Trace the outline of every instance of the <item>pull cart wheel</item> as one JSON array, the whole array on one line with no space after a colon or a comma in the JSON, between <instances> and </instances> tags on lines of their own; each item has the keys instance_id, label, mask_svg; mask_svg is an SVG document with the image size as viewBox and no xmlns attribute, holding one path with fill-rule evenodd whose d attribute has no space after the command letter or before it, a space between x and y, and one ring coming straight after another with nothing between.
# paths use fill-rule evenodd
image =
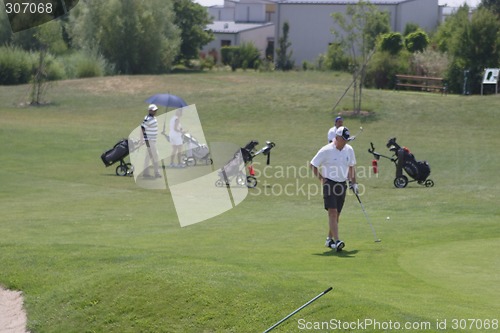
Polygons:
<instances>
[{"instance_id":1,"label":"pull cart wheel","mask_svg":"<svg viewBox=\"0 0 500 333\"><path fill-rule=\"evenodd\" d=\"M397 188L403 188L407 186L408 182L408 178L406 176L402 175L403 176L397 177L394 181L394 186Z\"/></svg>"},{"instance_id":2,"label":"pull cart wheel","mask_svg":"<svg viewBox=\"0 0 500 333\"><path fill-rule=\"evenodd\" d=\"M257 183L257 179L253 176L247 176L247 182L246 184L248 188L252 188L256 187Z\"/></svg>"},{"instance_id":3,"label":"pull cart wheel","mask_svg":"<svg viewBox=\"0 0 500 333\"><path fill-rule=\"evenodd\" d=\"M190 157L186 158L184 162L185 162L185 163L188 167L192 167L196 165L196 161L193 157Z\"/></svg>"},{"instance_id":4,"label":"pull cart wheel","mask_svg":"<svg viewBox=\"0 0 500 333\"><path fill-rule=\"evenodd\" d=\"M425 186L428 187L432 187L434 186L434 182L430 179L429 179L425 181Z\"/></svg>"},{"instance_id":5,"label":"pull cart wheel","mask_svg":"<svg viewBox=\"0 0 500 333\"><path fill-rule=\"evenodd\" d=\"M116 171L116 175L121 176L126 176L128 173L128 169L127 165L123 164L117 166Z\"/></svg>"}]
</instances>

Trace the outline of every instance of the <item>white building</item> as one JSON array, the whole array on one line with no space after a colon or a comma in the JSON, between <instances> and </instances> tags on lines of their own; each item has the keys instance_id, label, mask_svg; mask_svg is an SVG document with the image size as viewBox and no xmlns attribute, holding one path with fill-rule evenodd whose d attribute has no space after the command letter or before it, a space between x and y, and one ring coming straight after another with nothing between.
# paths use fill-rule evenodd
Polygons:
<instances>
[{"instance_id":1,"label":"white building","mask_svg":"<svg viewBox=\"0 0 500 333\"><path fill-rule=\"evenodd\" d=\"M264 0L243 0L239 1L225 1L223 6L212 6L207 9L214 22L206 27L214 33L215 39L203 48L201 52L208 53L216 52L220 58L220 49L225 46L236 46L246 42L252 42L259 50L263 59L267 48L274 45L274 38L275 30L273 21L275 17L276 6L272 1Z\"/></svg>"},{"instance_id":2,"label":"white building","mask_svg":"<svg viewBox=\"0 0 500 333\"><path fill-rule=\"evenodd\" d=\"M202 50L202 52L209 53L217 52L220 61L220 49L225 46L236 46L246 42L251 42L259 49L262 58L264 58L267 47L274 44L274 33L275 31L273 22L261 23L240 23L232 21L214 21L214 23L207 26L214 34L215 39L206 45Z\"/></svg>"},{"instance_id":3,"label":"white building","mask_svg":"<svg viewBox=\"0 0 500 333\"><path fill-rule=\"evenodd\" d=\"M342 29L335 24L331 13L346 13L347 6L357 4L358 0L282 0L277 3L277 9L275 25L275 40L278 41L282 33L283 24L286 20L290 26L289 35L290 48L293 52L293 59L299 67L303 61L314 62L320 54L326 54L329 44L336 42L331 31L335 30L341 33ZM428 32L435 30L439 22L438 0L371 0L370 2L378 7L379 11L389 13L391 29L396 32L403 32L407 23L415 23Z\"/></svg>"},{"instance_id":4,"label":"white building","mask_svg":"<svg viewBox=\"0 0 500 333\"><path fill-rule=\"evenodd\" d=\"M213 31L216 39L202 49L206 53L215 50L220 53L220 48L227 45L239 45L243 42L252 42L260 49L262 56L270 43L275 45L281 36L284 22L289 22L289 41L291 45L289 49L293 52L292 57L297 67L301 65L303 61L315 62L321 54L326 54L329 44L336 42L332 30L343 31L333 22L332 13L345 13L348 5L356 5L359 0L226 0L223 6L212 6L207 9L215 22L207 27ZM371 0L370 3L376 5L380 11L389 13L391 29L396 32L403 32L407 23L415 23L429 33L436 29L442 16L442 10L438 5L438 0Z\"/></svg>"}]
</instances>

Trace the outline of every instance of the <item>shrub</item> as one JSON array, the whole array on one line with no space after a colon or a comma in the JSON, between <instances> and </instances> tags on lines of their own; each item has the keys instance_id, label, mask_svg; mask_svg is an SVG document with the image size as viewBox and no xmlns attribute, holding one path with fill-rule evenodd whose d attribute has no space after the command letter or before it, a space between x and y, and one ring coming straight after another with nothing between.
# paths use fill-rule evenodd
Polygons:
<instances>
[{"instance_id":1,"label":"shrub","mask_svg":"<svg viewBox=\"0 0 500 333\"><path fill-rule=\"evenodd\" d=\"M81 51L83 52L77 52L65 57L63 61L68 78L80 78L97 77L112 74L113 72L113 67L100 55L94 53Z\"/></svg>"},{"instance_id":2,"label":"shrub","mask_svg":"<svg viewBox=\"0 0 500 333\"><path fill-rule=\"evenodd\" d=\"M240 45L240 51L241 67L247 68L257 69L258 67L260 57L260 53L256 46L251 42L245 42ZM245 63L246 67L243 66Z\"/></svg>"},{"instance_id":3,"label":"shrub","mask_svg":"<svg viewBox=\"0 0 500 333\"><path fill-rule=\"evenodd\" d=\"M417 75L433 76L438 77L444 77L446 73L449 66L449 61L447 53L444 53L428 49L422 52L417 52L412 55L412 72Z\"/></svg>"},{"instance_id":4,"label":"shrub","mask_svg":"<svg viewBox=\"0 0 500 333\"><path fill-rule=\"evenodd\" d=\"M33 67L34 64L30 53L14 47L0 47L0 84L5 85L23 84L28 83L32 75Z\"/></svg>"},{"instance_id":5,"label":"shrub","mask_svg":"<svg viewBox=\"0 0 500 333\"><path fill-rule=\"evenodd\" d=\"M322 69L328 70L343 71L349 71L349 66L350 62L349 58L345 53L341 45L339 44L331 44L328 49L326 56L320 61Z\"/></svg>"},{"instance_id":6,"label":"shrub","mask_svg":"<svg viewBox=\"0 0 500 333\"><path fill-rule=\"evenodd\" d=\"M221 60L224 65L232 66L231 67L233 71L239 68L247 69L248 68L257 69L260 64L260 52L253 43L243 43L239 46L233 46L223 47L221 50Z\"/></svg>"},{"instance_id":7,"label":"shrub","mask_svg":"<svg viewBox=\"0 0 500 333\"><path fill-rule=\"evenodd\" d=\"M389 52L391 55L395 55L399 53L403 48L403 37L400 33L394 32L392 33L388 33L380 36L380 50L383 51Z\"/></svg>"},{"instance_id":8,"label":"shrub","mask_svg":"<svg viewBox=\"0 0 500 333\"><path fill-rule=\"evenodd\" d=\"M51 81L60 80L66 78L66 74L65 70L64 65L60 59L49 53L45 57L45 76L46 80ZM39 60L39 52L32 54L33 63L35 64L35 71Z\"/></svg>"},{"instance_id":9,"label":"shrub","mask_svg":"<svg viewBox=\"0 0 500 333\"><path fill-rule=\"evenodd\" d=\"M430 42L430 40L428 36L423 30L420 29L416 31L409 34L405 37L405 45L408 51L412 53L425 51L424 50L426 49Z\"/></svg>"},{"instance_id":10,"label":"shrub","mask_svg":"<svg viewBox=\"0 0 500 333\"><path fill-rule=\"evenodd\" d=\"M395 86L395 75L399 73L407 73L409 69L409 59L410 55L406 52L401 52L396 56L392 55L388 52L379 51L374 54L368 66L365 81L365 86L381 89L393 89Z\"/></svg>"},{"instance_id":11,"label":"shrub","mask_svg":"<svg viewBox=\"0 0 500 333\"><path fill-rule=\"evenodd\" d=\"M231 66L232 70L236 70L237 66L237 64L239 61L239 47L233 46L227 46L221 48L221 60L223 65Z\"/></svg>"}]
</instances>

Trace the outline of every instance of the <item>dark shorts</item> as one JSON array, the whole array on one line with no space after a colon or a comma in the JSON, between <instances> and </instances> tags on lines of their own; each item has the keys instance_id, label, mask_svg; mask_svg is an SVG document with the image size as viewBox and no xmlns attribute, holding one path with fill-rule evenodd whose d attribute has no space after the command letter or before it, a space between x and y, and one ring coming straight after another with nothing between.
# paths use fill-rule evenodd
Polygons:
<instances>
[{"instance_id":1,"label":"dark shorts","mask_svg":"<svg viewBox=\"0 0 500 333\"><path fill-rule=\"evenodd\" d=\"M336 182L327 178L323 185L323 189L324 207L327 210L331 208L336 209L340 213L343 207L347 190L347 186L346 182Z\"/></svg>"}]
</instances>

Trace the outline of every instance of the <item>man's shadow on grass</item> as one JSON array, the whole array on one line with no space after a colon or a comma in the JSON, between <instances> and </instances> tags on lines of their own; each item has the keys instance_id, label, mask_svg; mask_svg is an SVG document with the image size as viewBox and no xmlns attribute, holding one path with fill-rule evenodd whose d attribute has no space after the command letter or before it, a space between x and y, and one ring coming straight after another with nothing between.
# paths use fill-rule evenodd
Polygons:
<instances>
[{"instance_id":1,"label":"man's shadow on grass","mask_svg":"<svg viewBox=\"0 0 500 333\"><path fill-rule=\"evenodd\" d=\"M323 256L327 257L332 256L344 258L355 258L355 255L360 251L356 250L351 250L349 251L343 250L339 252L337 252L333 250L329 250L322 253L318 253L312 254L318 256Z\"/></svg>"}]
</instances>

